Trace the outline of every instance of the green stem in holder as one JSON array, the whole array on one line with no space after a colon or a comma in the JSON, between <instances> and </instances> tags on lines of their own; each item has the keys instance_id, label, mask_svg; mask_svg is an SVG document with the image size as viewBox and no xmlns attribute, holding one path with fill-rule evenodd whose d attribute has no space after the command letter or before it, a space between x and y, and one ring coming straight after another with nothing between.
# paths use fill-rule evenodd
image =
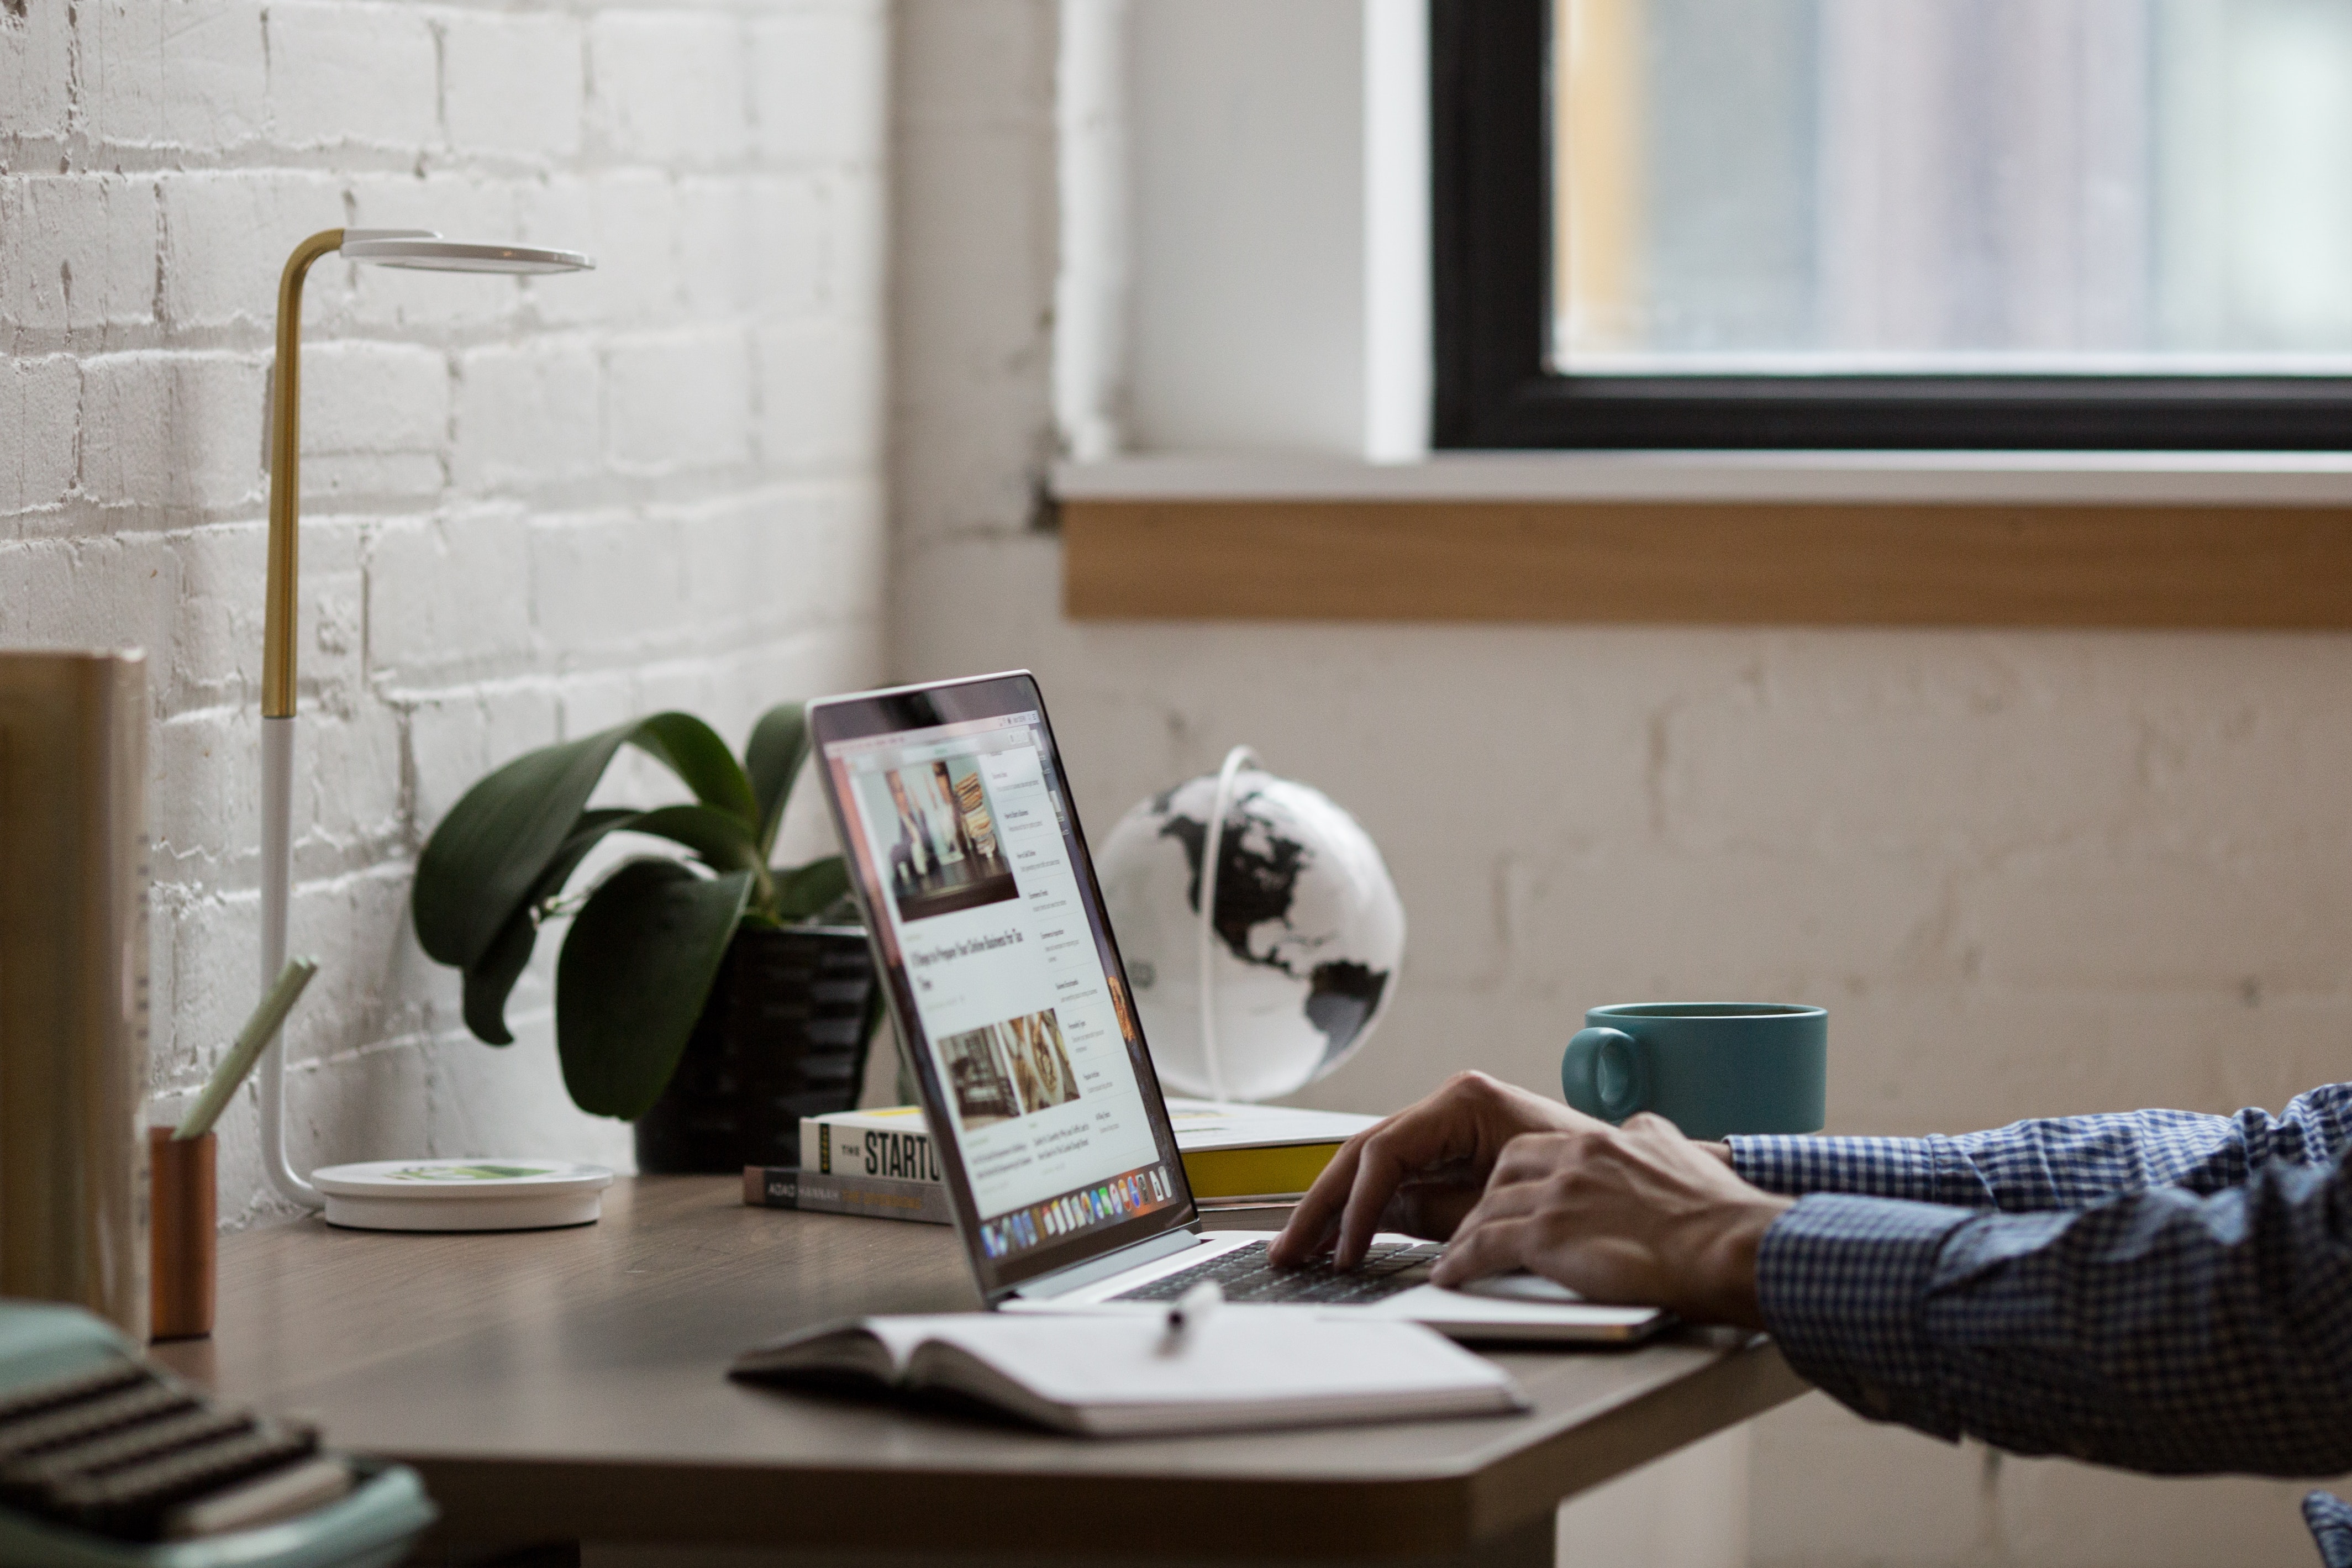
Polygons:
<instances>
[{"instance_id":1,"label":"green stem in holder","mask_svg":"<svg viewBox=\"0 0 2352 1568\"><path fill-rule=\"evenodd\" d=\"M319 967L315 960L300 958L289 961L267 995L258 1004L232 1047L173 1133L174 1141L196 1140L210 1131L234 1094L283 1023Z\"/></svg>"}]
</instances>

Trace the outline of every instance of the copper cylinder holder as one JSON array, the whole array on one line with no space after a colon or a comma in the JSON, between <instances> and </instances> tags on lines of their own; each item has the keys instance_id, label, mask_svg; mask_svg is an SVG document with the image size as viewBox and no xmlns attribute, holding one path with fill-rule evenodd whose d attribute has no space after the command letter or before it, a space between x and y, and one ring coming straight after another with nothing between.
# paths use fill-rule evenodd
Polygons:
<instances>
[{"instance_id":1,"label":"copper cylinder holder","mask_svg":"<svg viewBox=\"0 0 2352 1568\"><path fill-rule=\"evenodd\" d=\"M217 1247L216 1160L217 1134L210 1132L189 1140L175 1139L171 1127L154 1126L148 1129L151 1177L151 1251L152 1337L157 1341L209 1336L214 1327Z\"/></svg>"}]
</instances>

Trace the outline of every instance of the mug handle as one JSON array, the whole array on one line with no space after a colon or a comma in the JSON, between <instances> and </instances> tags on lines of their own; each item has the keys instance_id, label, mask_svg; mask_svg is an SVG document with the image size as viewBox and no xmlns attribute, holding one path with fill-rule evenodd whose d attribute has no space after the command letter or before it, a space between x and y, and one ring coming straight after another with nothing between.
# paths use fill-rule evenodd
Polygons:
<instances>
[{"instance_id":1,"label":"mug handle","mask_svg":"<svg viewBox=\"0 0 2352 1568\"><path fill-rule=\"evenodd\" d=\"M1588 1027L1576 1034L1568 1045L1560 1065L1564 1099L1575 1109L1617 1124L1644 1107L1651 1091L1643 1054L1637 1042L1626 1033L1611 1027Z\"/></svg>"}]
</instances>

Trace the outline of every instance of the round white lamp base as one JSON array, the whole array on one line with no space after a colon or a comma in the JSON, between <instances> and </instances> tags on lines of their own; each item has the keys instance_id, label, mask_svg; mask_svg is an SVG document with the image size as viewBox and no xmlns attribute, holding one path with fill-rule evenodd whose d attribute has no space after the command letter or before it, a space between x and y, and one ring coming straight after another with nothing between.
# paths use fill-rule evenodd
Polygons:
<instances>
[{"instance_id":1,"label":"round white lamp base","mask_svg":"<svg viewBox=\"0 0 2352 1568\"><path fill-rule=\"evenodd\" d=\"M345 1164L315 1170L310 1179L324 1198L326 1223L348 1228L425 1232L520 1230L587 1225L600 1218L602 1191L612 1184L614 1173L605 1167L567 1162L525 1159L430 1159Z\"/></svg>"}]
</instances>

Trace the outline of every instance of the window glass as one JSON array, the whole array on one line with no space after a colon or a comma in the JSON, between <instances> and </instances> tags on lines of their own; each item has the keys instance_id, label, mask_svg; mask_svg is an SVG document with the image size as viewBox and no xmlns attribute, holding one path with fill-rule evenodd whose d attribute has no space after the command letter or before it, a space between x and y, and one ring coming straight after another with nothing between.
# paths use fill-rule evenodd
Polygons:
<instances>
[{"instance_id":1,"label":"window glass","mask_svg":"<svg viewBox=\"0 0 2352 1568\"><path fill-rule=\"evenodd\" d=\"M1567 374L2352 374L2352 0L1553 0L1553 368Z\"/></svg>"}]
</instances>

